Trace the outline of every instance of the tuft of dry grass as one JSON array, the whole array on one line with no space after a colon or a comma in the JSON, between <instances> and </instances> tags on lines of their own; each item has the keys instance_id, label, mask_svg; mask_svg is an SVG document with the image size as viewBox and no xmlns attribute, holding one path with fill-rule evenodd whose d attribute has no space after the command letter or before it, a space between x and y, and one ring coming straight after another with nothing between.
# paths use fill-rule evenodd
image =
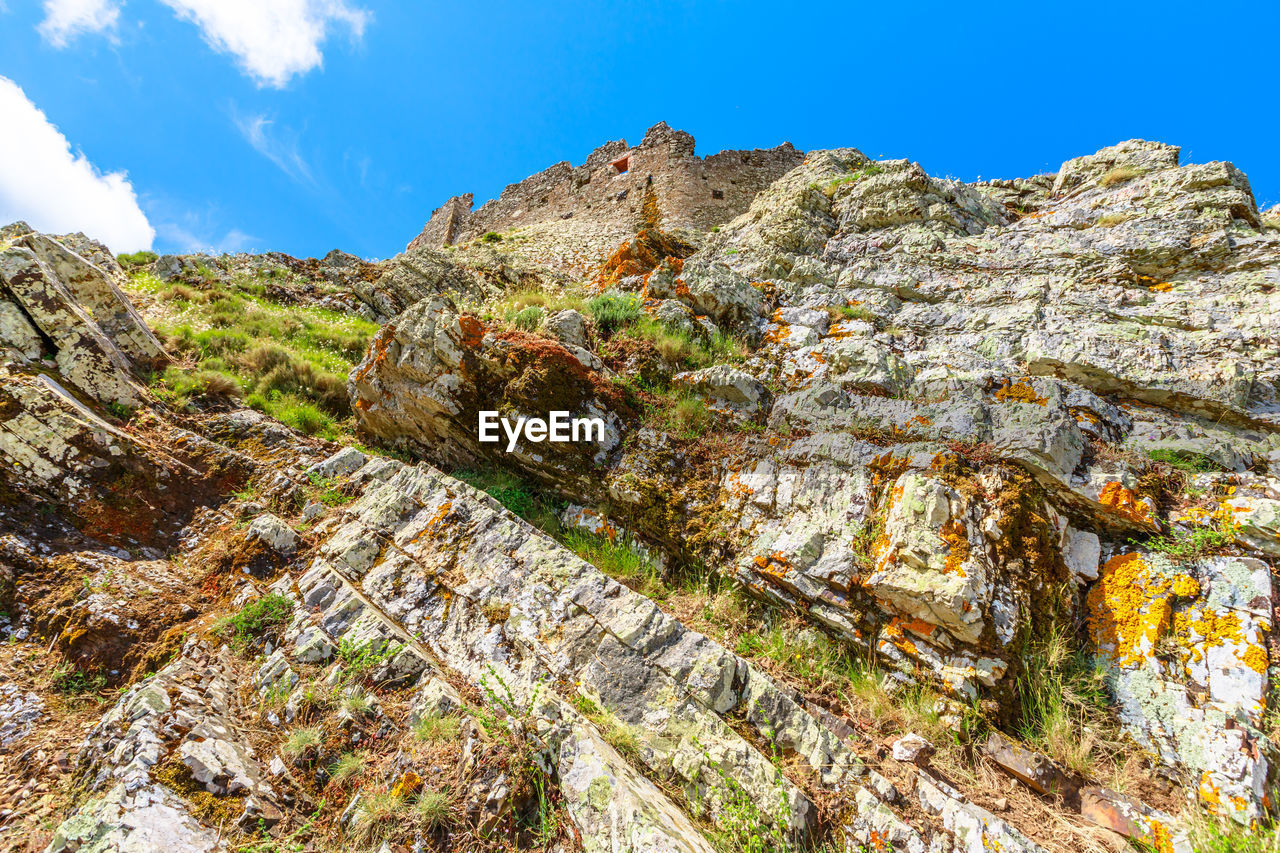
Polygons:
<instances>
[{"instance_id":1,"label":"tuft of dry grass","mask_svg":"<svg viewBox=\"0 0 1280 853\"><path fill-rule=\"evenodd\" d=\"M1099 180L1099 185L1104 188L1109 188L1128 181L1140 176L1143 172L1133 167L1127 166L1121 166L1112 169L1103 175Z\"/></svg>"},{"instance_id":2,"label":"tuft of dry grass","mask_svg":"<svg viewBox=\"0 0 1280 853\"><path fill-rule=\"evenodd\" d=\"M1100 217L1095 224L1098 227L1109 228L1131 220L1135 218L1135 214L1126 212L1127 213L1120 213L1106 214Z\"/></svg>"}]
</instances>

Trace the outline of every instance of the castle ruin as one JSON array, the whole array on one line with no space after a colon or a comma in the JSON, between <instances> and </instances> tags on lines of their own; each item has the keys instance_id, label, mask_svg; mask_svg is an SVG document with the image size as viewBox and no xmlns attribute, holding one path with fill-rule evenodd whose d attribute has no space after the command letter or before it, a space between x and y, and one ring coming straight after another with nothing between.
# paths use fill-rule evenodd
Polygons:
<instances>
[{"instance_id":1,"label":"castle ruin","mask_svg":"<svg viewBox=\"0 0 1280 853\"><path fill-rule=\"evenodd\" d=\"M665 230L690 229L706 231L745 212L758 193L801 162L804 155L787 142L771 149L725 151L705 157L696 156L694 138L661 122L648 130L639 146L629 147L624 139L602 144L577 168L565 161L505 188L499 197L473 210L474 194L455 196L434 212L422 232L409 244L408 249L459 244L485 234L551 222L574 220L590 222L596 232L623 237L635 233L643 221L642 205L647 189L651 189L657 204L660 226Z\"/></svg>"}]
</instances>

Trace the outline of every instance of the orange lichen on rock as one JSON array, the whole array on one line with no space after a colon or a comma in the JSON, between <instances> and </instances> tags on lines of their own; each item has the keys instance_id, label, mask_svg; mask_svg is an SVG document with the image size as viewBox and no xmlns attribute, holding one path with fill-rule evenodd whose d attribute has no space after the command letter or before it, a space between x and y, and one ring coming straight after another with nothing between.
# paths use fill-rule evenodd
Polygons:
<instances>
[{"instance_id":1,"label":"orange lichen on rock","mask_svg":"<svg viewBox=\"0 0 1280 853\"><path fill-rule=\"evenodd\" d=\"M1105 484L1099 495L1098 501L1103 507L1120 516L1136 523L1149 527L1153 526L1149 506L1145 503L1138 499L1137 495L1118 481L1111 481Z\"/></svg>"},{"instance_id":2,"label":"orange lichen on rock","mask_svg":"<svg viewBox=\"0 0 1280 853\"><path fill-rule=\"evenodd\" d=\"M994 397L998 400L1005 402L1013 402L1028 403L1043 406L1047 405L1047 398L1039 396L1031 386L1023 382L1010 383L1006 381L1003 386L994 392Z\"/></svg>"},{"instance_id":3,"label":"orange lichen on rock","mask_svg":"<svg viewBox=\"0 0 1280 853\"><path fill-rule=\"evenodd\" d=\"M477 318L468 314L458 316L458 322L460 333L460 343L467 349L478 349L484 339L485 328L482 322Z\"/></svg>"},{"instance_id":4,"label":"orange lichen on rock","mask_svg":"<svg viewBox=\"0 0 1280 853\"><path fill-rule=\"evenodd\" d=\"M943 569L945 573L965 577L966 573L963 567L970 554L970 546L963 523L957 519L951 519L940 529L940 536L948 546L948 550Z\"/></svg>"}]
</instances>

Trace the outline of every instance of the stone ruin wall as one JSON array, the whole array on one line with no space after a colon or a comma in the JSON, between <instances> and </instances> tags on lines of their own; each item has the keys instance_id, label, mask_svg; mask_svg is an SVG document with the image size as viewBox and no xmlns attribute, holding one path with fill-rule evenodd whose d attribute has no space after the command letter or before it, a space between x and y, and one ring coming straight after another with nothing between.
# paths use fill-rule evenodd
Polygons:
<instances>
[{"instance_id":1,"label":"stone ruin wall","mask_svg":"<svg viewBox=\"0 0 1280 853\"><path fill-rule=\"evenodd\" d=\"M640 145L631 149L623 139L601 145L577 168L564 161L506 188L499 197L472 211L474 196L470 193L452 198L434 212L423 231L409 244L409 249L461 243L490 232L574 217L616 229L620 235L632 234L643 224L642 206L647 185L653 188L663 229L689 228L704 231L744 213L758 193L804 160L803 155L788 142L771 149L721 152L704 158L695 155L692 135L673 130L664 122L649 129Z\"/></svg>"}]
</instances>

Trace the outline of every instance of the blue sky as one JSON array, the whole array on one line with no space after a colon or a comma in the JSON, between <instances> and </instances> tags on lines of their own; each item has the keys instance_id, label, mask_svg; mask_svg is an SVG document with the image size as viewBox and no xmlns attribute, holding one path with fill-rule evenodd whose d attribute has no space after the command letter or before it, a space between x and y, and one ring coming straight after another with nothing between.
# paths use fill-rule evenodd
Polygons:
<instances>
[{"instance_id":1,"label":"blue sky","mask_svg":"<svg viewBox=\"0 0 1280 853\"><path fill-rule=\"evenodd\" d=\"M0 139L0 216L109 234L114 249L136 248L152 230L156 250L255 249L317 256L336 246L369 258L393 256L416 234L432 210L453 194L472 191L481 203L508 184L562 159L578 163L599 143L622 136L634 143L659 119L693 134L703 155L725 148L769 147L788 139L801 149L853 146L874 157L910 157L931 173L972 179L1054 172L1063 160L1135 136L1182 145L1184 162L1230 159L1249 175L1260 204L1280 203L1280 85L1273 79L1280 11L1246 3L776 3L736 2L444 3L353 0L0 0Z\"/></svg>"}]
</instances>

